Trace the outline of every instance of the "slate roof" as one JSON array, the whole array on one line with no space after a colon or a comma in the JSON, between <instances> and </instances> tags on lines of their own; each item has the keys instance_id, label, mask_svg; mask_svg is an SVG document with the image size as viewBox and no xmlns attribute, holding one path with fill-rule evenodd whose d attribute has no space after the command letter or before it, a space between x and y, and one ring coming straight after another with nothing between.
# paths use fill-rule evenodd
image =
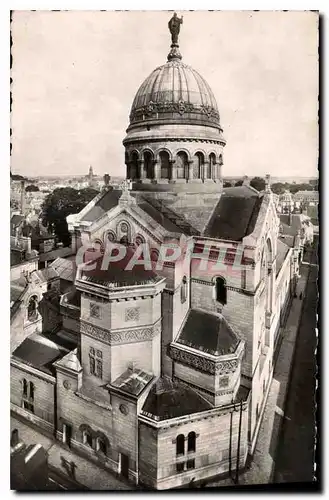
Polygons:
<instances>
[{"instance_id":1,"label":"slate roof","mask_svg":"<svg viewBox=\"0 0 329 500\"><path fill-rule=\"evenodd\" d=\"M113 208L118 205L119 199L122 193L122 190L118 190L112 189L114 190L105 191L103 195L96 203L82 218L83 221L90 222L96 221L100 218L107 212Z\"/></svg>"},{"instance_id":2,"label":"slate roof","mask_svg":"<svg viewBox=\"0 0 329 500\"><path fill-rule=\"evenodd\" d=\"M155 283L161 281L163 278L159 276L152 270L145 269L145 265L134 265L131 270L127 268L134 254L134 250L128 247L125 257L116 262L110 262L105 270L101 268L104 267L102 255L94 260L95 269L91 270L82 270L81 278L83 281L96 283L108 286L109 287L120 287ZM87 267L91 267L89 263Z\"/></svg>"},{"instance_id":3,"label":"slate roof","mask_svg":"<svg viewBox=\"0 0 329 500\"><path fill-rule=\"evenodd\" d=\"M204 236L221 239L236 241L240 241L246 236L250 234L254 229L263 197L256 193L245 185L240 187L226 188L223 192L204 231Z\"/></svg>"},{"instance_id":4,"label":"slate roof","mask_svg":"<svg viewBox=\"0 0 329 500\"><path fill-rule=\"evenodd\" d=\"M76 272L75 260L75 256L71 257L73 258L65 258L59 257L57 258L51 263L50 268L54 269L58 274L60 278L60 279L64 279L64 280L73 282L75 278Z\"/></svg>"},{"instance_id":5,"label":"slate roof","mask_svg":"<svg viewBox=\"0 0 329 500\"><path fill-rule=\"evenodd\" d=\"M44 253L40 253L39 256L39 261L42 262L49 261L53 261L57 258L60 257L64 258L65 257L70 256L74 253L71 247L63 247Z\"/></svg>"},{"instance_id":6,"label":"slate roof","mask_svg":"<svg viewBox=\"0 0 329 500\"><path fill-rule=\"evenodd\" d=\"M27 364L32 366L47 374L54 375L55 371L52 364L66 354L68 345L72 349L77 346L53 334L48 335L44 334L34 333L25 339L13 353L12 356L21 360Z\"/></svg>"},{"instance_id":7,"label":"slate roof","mask_svg":"<svg viewBox=\"0 0 329 500\"><path fill-rule=\"evenodd\" d=\"M186 385L178 381L173 381L168 378L160 378L151 389L142 409L142 413L150 418L159 421L175 418L207 410L212 408L212 405L196 392Z\"/></svg>"},{"instance_id":8,"label":"slate roof","mask_svg":"<svg viewBox=\"0 0 329 500\"><path fill-rule=\"evenodd\" d=\"M25 217L22 215L18 214L14 214L11 218L11 223L14 227L18 225L23 221Z\"/></svg>"},{"instance_id":9,"label":"slate roof","mask_svg":"<svg viewBox=\"0 0 329 500\"><path fill-rule=\"evenodd\" d=\"M210 313L199 309L191 309L189 312L176 343L188 346L197 350L214 355L222 355L234 352L239 342L238 337L221 314Z\"/></svg>"},{"instance_id":10,"label":"slate roof","mask_svg":"<svg viewBox=\"0 0 329 500\"><path fill-rule=\"evenodd\" d=\"M277 248L276 267L276 274L278 275L280 271L285 260L286 256L290 249L289 245L283 241L279 239L277 241Z\"/></svg>"},{"instance_id":11,"label":"slate roof","mask_svg":"<svg viewBox=\"0 0 329 500\"><path fill-rule=\"evenodd\" d=\"M10 301L15 303L21 296L27 286L27 282L25 277L21 277L19 278L11 281L10 284Z\"/></svg>"}]
</instances>

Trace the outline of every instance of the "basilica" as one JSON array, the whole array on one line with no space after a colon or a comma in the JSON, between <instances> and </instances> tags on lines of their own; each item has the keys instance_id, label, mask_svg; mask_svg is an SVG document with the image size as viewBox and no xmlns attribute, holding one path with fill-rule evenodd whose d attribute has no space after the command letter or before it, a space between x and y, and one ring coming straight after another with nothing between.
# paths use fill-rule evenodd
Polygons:
<instances>
[{"instance_id":1,"label":"basilica","mask_svg":"<svg viewBox=\"0 0 329 500\"><path fill-rule=\"evenodd\" d=\"M250 186L246 177L242 186L223 188L222 172L226 142L215 97L209 85L197 71L183 62L178 42L181 20L175 14L169 24L172 41L166 63L154 69L138 89L130 111L128 127L124 138L126 181L119 189L113 189L105 175L103 190L79 213L68 216L67 221L72 238L72 253L66 258L59 257L45 269L26 267L12 279L16 293L12 311L11 404L12 412L39 427L73 450L77 450L99 465L137 485L160 490L175 488L244 469L252 457L272 378L276 348L298 277L302 243L300 230L286 240L283 234L268 175L264 192L259 192ZM149 252L150 265L142 265L134 256L143 254ZM125 252L108 255L109 246Z\"/></svg>"}]
</instances>

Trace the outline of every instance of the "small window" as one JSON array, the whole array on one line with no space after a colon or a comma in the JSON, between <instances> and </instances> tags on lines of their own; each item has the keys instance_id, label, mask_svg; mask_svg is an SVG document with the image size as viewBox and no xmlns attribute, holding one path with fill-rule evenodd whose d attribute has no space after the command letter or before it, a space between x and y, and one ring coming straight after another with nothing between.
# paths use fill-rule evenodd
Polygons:
<instances>
[{"instance_id":1,"label":"small window","mask_svg":"<svg viewBox=\"0 0 329 500\"><path fill-rule=\"evenodd\" d=\"M215 293L216 301L224 305L227 303L227 296L226 283L223 277L217 277L215 283Z\"/></svg>"},{"instance_id":2,"label":"small window","mask_svg":"<svg viewBox=\"0 0 329 500\"><path fill-rule=\"evenodd\" d=\"M34 386L33 382L30 382L30 398L33 402L34 398Z\"/></svg>"},{"instance_id":3,"label":"small window","mask_svg":"<svg viewBox=\"0 0 329 500\"><path fill-rule=\"evenodd\" d=\"M185 451L185 440L184 435L181 434L177 436L176 441L176 455L184 455Z\"/></svg>"},{"instance_id":4,"label":"small window","mask_svg":"<svg viewBox=\"0 0 329 500\"><path fill-rule=\"evenodd\" d=\"M86 430L83 433L83 443L91 447L92 447L92 436L90 432Z\"/></svg>"},{"instance_id":5,"label":"small window","mask_svg":"<svg viewBox=\"0 0 329 500\"><path fill-rule=\"evenodd\" d=\"M97 441L97 451L98 451L106 455L107 451L106 446L106 444L104 440L100 438L98 438Z\"/></svg>"},{"instance_id":6,"label":"small window","mask_svg":"<svg viewBox=\"0 0 329 500\"><path fill-rule=\"evenodd\" d=\"M186 302L187 296L187 279L185 275L182 280L181 289L181 302L182 304Z\"/></svg>"},{"instance_id":7,"label":"small window","mask_svg":"<svg viewBox=\"0 0 329 500\"><path fill-rule=\"evenodd\" d=\"M184 462L180 462L182 463L177 463L176 466L176 471L179 473L184 471Z\"/></svg>"},{"instance_id":8,"label":"small window","mask_svg":"<svg viewBox=\"0 0 329 500\"><path fill-rule=\"evenodd\" d=\"M28 395L28 384L26 379L23 379L23 395L26 396Z\"/></svg>"},{"instance_id":9,"label":"small window","mask_svg":"<svg viewBox=\"0 0 329 500\"><path fill-rule=\"evenodd\" d=\"M187 463L187 469L194 469L195 467L195 459L190 459L192 460L188 460Z\"/></svg>"},{"instance_id":10,"label":"small window","mask_svg":"<svg viewBox=\"0 0 329 500\"><path fill-rule=\"evenodd\" d=\"M193 431L188 434L188 452L195 452L196 448L196 435Z\"/></svg>"}]
</instances>

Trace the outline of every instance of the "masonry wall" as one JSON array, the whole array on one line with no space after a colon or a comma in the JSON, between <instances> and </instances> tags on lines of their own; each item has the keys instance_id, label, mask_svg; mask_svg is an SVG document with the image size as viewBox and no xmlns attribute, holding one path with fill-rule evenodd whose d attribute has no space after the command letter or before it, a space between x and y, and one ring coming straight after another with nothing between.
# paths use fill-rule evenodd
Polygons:
<instances>
[{"instance_id":1,"label":"masonry wall","mask_svg":"<svg viewBox=\"0 0 329 500\"><path fill-rule=\"evenodd\" d=\"M156 430L140 421L139 426L139 456L138 460L139 472L139 482L141 485L145 485L152 488L156 488L157 480L158 451L157 448L158 444L157 435L158 434Z\"/></svg>"},{"instance_id":2,"label":"masonry wall","mask_svg":"<svg viewBox=\"0 0 329 500\"><path fill-rule=\"evenodd\" d=\"M18 413L37 425L40 425L47 430L53 432L55 424L55 379L52 377L44 377L41 371L38 376L28 371L28 367L26 369L11 365L10 376L10 397L13 409ZM34 398L33 402L34 406L34 413L28 410L23 408L23 381L24 377L28 383L32 382L34 385Z\"/></svg>"},{"instance_id":3,"label":"masonry wall","mask_svg":"<svg viewBox=\"0 0 329 500\"><path fill-rule=\"evenodd\" d=\"M117 451L117 453L123 453L129 457L129 469L136 473L138 445L138 436L137 432L138 428L137 421L137 409L136 404L120 397L115 394L111 394L112 410L113 442L113 446ZM124 413L122 410L124 404Z\"/></svg>"},{"instance_id":4,"label":"masonry wall","mask_svg":"<svg viewBox=\"0 0 329 500\"><path fill-rule=\"evenodd\" d=\"M191 480L201 480L229 471L229 456L230 428L232 433L231 460L232 469L236 467L239 424L239 411L233 413L232 421L229 413L187 422L182 424L158 430L158 440L157 453L158 461L157 466L158 472L157 489L165 489L188 485ZM241 436L240 443L240 468L244 467L247 454L247 409L242 414ZM196 432L196 453L187 453L187 440L188 432ZM185 454L181 456L176 456L176 437L182 433L185 437ZM154 448L149 449L145 458L151 465L155 463L151 456ZM187 460L195 459L195 468L188 470L186 466ZM177 472L176 465L179 461L185 463L183 472Z\"/></svg>"}]
</instances>

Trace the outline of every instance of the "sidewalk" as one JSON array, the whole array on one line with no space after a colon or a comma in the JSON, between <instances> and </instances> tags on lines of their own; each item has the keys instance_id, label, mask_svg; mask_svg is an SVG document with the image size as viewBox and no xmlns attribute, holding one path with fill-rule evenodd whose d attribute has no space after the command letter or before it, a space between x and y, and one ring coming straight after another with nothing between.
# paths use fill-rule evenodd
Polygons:
<instances>
[{"instance_id":1,"label":"sidewalk","mask_svg":"<svg viewBox=\"0 0 329 500\"><path fill-rule=\"evenodd\" d=\"M20 420L11 416L11 430L18 429L20 438L27 443L40 443L48 452L48 465L55 468L63 475L67 474L61 463L61 457L64 457L66 460L75 462L75 477L77 482L82 484L92 490L123 490L130 491L136 489L121 481L109 472L97 467L97 465L62 447L59 443L39 432L35 429L28 426Z\"/></svg>"},{"instance_id":2,"label":"sidewalk","mask_svg":"<svg viewBox=\"0 0 329 500\"><path fill-rule=\"evenodd\" d=\"M282 340L274 371L273 377L258 436L255 451L249 468L239 476L239 484L243 485L254 484L267 484L272 482L272 478L275 458L281 424L284 417L284 412L285 400L289 384L296 340L300 320L303 301L298 298L300 293L304 293L307 284L309 269L307 265L302 265L302 274L297 285L297 297L292 300L291 308L287 320L286 324L282 332ZM235 484L233 480L229 478L227 479L207 483L206 487L223 486L232 486Z\"/></svg>"}]
</instances>

